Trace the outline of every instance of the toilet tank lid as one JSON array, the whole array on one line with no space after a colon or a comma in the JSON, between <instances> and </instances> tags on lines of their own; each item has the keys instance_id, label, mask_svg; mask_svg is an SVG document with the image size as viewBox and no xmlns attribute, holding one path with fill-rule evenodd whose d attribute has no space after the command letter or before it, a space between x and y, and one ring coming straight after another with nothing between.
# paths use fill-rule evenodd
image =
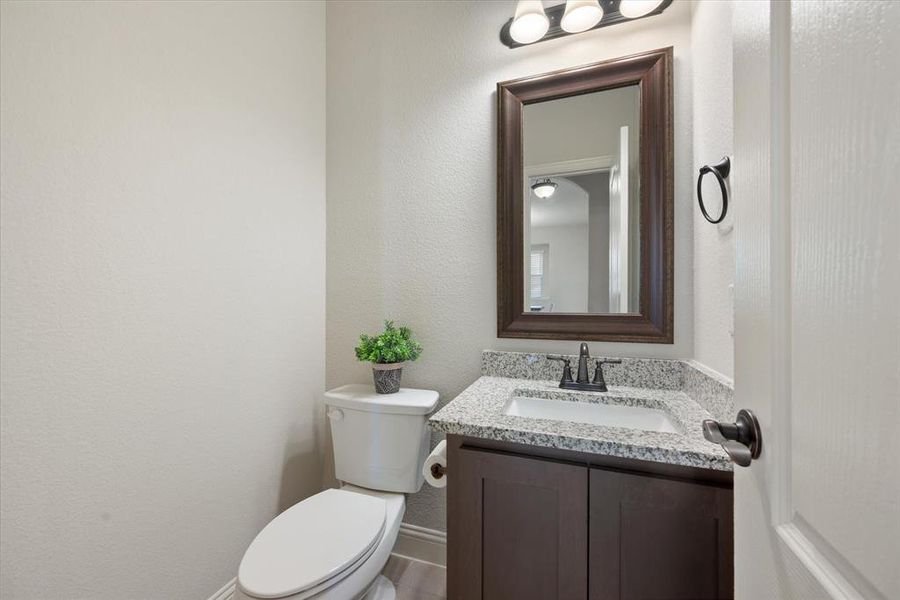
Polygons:
<instances>
[{"instance_id":1,"label":"toilet tank lid","mask_svg":"<svg viewBox=\"0 0 900 600\"><path fill-rule=\"evenodd\" d=\"M397 393L389 394L380 394L376 393L373 385L357 384L349 384L325 392L325 403L329 406L369 412L394 414L423 415L430 413L435 407L439 398L438 392L431 390L401 388Z\"/></svg>"}]
</instances>

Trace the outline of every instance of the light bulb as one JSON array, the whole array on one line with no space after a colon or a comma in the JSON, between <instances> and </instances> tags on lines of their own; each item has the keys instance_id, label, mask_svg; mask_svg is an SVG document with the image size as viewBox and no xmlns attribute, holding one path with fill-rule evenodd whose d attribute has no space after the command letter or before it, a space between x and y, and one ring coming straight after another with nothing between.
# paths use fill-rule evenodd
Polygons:
<instances>
[{"instance_id":1,"label":"light bulb","mask_svg":"<svg viewBox=\"0 0 900 600\"><path fill-rule=\"evenodd\" d=\"M509 33L512 39L521 44L529 44L537 41L545 35L549 28L549 20L545 14L541 0L519 0L513 21L510 26Z\"/></svg>"},{"instance_id":2,"label":"light bulb","mask_svg":"<svg viewBox=\"0 0 900 600\"><path fill-rule=\"evenodd\" d=\"M567 0L565 11L560 23L561 28L568 33L577 33L589 30L599 23L603 16L603 10L599 3L599 0Z\"/></svg>"},{"instance_id":3,"label":"light bulb","mask_svg":"<svg viewBox=\"0 0 900 600\"><path fill-rule=\"evenodd\" d=\"M619 8L619 13L626 18L637 18L648 14L662 4L663 0L621 0Z\"/></svg>"}]
</instances>

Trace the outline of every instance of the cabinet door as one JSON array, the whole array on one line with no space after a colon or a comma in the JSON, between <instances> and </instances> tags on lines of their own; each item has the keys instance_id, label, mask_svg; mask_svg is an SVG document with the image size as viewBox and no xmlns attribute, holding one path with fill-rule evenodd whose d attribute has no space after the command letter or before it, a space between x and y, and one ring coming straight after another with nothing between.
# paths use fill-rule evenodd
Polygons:
<instances>
[{"instance_id":1,"label":"cabinet door","mask_svg":"<svg viewBox=\"0 0 900 600\"><path fill-rule=\"evenodd\" d=\"M732 489L673 479L592 468L590 472L590 536L589 575L591 600L624 599L706 600L733 598L733 526Z\"/></svg>"},{"instance_id":2,"label":"cabinet door","mask_svg":"<svg viewBox=\"0 0 900 600\"><path fill-rule=\"evenodd\" d=\"M583 600L587 598L587 494L588 468L584 466L461 447L456 454L448 484L448 590L450 599L471 600Z\"/></svg>"}]
</instances>

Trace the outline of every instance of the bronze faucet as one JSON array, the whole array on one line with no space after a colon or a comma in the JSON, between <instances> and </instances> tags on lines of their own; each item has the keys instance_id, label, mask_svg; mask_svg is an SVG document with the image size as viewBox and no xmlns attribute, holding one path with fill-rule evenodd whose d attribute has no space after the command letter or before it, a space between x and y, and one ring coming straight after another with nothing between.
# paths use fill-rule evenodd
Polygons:
<instances>
[{"instance_id":1,"label":"bronze faucet","mask_svg":"<svg viewBox=\"0 0 900 600\"><path fill-rule=\"evenodd\" d=\"M602 364L619 364L623 361L617 359L613 360L609 359L605 360L596 359L593 380L589 381L588 376L588 363L590 357L587 343L582 342L580 346L577 374L576 378L573 382L570 359L563 356L547 356L551 360L557 360L564 363L562 376L559 387L563 389L569 389L587 391L607 392L608 390L603 373Z\"/></svg>"}]
</instances>

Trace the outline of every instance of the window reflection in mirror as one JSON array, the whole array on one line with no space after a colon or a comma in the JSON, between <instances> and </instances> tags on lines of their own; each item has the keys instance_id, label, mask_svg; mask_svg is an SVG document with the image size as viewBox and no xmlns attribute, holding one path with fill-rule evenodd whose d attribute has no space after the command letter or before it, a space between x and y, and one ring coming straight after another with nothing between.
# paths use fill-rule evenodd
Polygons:
<instances>
[{"instance_id":1,"label":"window reflection in mirror","mask_svg":"<svg viewBox=\"0 0 900 600\"><path fill-rule=\"evenodd\" d=\"M530 104L524 106L524 229L525 311L533 313L634 313L639 311L640 266L639 137L639 87L631 86Z\"/></svg>"}]
</instances>

